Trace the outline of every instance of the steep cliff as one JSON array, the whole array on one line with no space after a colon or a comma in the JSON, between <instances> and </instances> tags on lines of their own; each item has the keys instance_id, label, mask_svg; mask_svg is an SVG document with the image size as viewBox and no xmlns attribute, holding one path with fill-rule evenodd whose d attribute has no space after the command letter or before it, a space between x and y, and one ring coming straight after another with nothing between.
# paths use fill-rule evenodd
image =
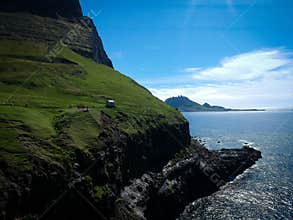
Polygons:
<instances>
[{"instance_id":1,"label":"steep cliff","mask_svg":"<svg viewBox=\"0 0 293 220\"><path fill-rule=\"evenodd\" d=\"M156 98L147 90L129 78L107 66L99 64L88 58L80 55L70 48L60 43L57 52L47 43L50 36L35 32L41 40L36 41L21 37L28 33L19 33L22 27L23 20L19 27L10 27L19 37L6 30L0 41L0 77L1 81L0 98L0 152L0 218L9 219L20 218L39 219L80 219L86 216L87 219L96 219L102 216L111 217L115 202L119 197L121 189L128 184L132 178L136 178L148 171L158 171L177 152L190 143L188 123L182 115ZM107 108L105 104L107 99L113 99L117 102L115 108ZM37 20L44 19L62 25L63 21L36 16ZM55 24L51 31L61 31Z\"/></svg>"},{"instance_id":2,"label":"steep cliff","mask_svg":"<svg viewBox=\"0 0 293 220\"><path fill-rule=\"evenodd\" d=\"M139 219L143 220L148 219L176 219L179 215L189 203L194 201L199 198L207 196L218 190L222 186L233 179L255 163L261 156L260 152L249 147L244 147L241 149L224 149L217 151L209 151L197 141L193 140L190 146L179 153L158 173L149 172L145 174L140 178L133 180L129 186L125 187L121 194L121 199L117 204L118 216L123 216L123 212L130 217L122 219ZM125 207L131 207L132 214L129 213ZM187 214L187 219L191 218Z\"/></svg>"},{"instance_id":3,"label":"steep cliff","mask_svg":"<svg viewBox=\"0 0 293 220\"><path fill-rule=\"evenodd\" d=\"M51 1L37 1L33 0L29 1L23 1L14 0L10 1L4 1L3 6L1 1L0 16L0 39L23 40L33 42L41 42L48 45L49 48L56 51L65 45L81 55L92 59L98 63L113 67L111 60L108 57L104 49L102 41L92 20L88 17L83 17L79 1L70 0L58 1L57 0ZM14 13L7 13L7 11L11 11ZM55 15L59 16L51 16L51 14Z\"/></svg>"}]
</instances>

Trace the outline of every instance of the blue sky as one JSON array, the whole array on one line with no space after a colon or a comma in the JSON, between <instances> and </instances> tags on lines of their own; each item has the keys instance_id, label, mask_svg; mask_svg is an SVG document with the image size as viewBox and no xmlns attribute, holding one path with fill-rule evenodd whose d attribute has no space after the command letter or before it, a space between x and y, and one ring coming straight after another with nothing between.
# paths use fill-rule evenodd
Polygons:
<instances>
[{"instance_id":1,"label":"blue sky","mask_svg":"<svg viewBox=\"0 0 293 220\"><path fill-rule=\"evenodd\" d=\"M99 33L102 38L106 50L113 62L116 69L134 79L146 87L155 95L163 100L171 96L184 95L200 103L207 102L211 104L237 108L256 107L293 107L293 0L155 0L122 0L102 0L96 1L80 0L85 14L93 17Z\"/></svg>"}]
</instances>

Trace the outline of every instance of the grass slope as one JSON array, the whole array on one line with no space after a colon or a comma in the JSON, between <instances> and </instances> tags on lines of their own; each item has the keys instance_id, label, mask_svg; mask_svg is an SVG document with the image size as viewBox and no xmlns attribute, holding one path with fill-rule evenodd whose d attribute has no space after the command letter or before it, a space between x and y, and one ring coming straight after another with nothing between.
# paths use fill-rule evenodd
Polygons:
<instances>
[{"instance_id":1,"label":"grass slope","mask_svg":"<svg viewBox=\"0 0 293 220\"><path fill-rule=\"evenodd\" d=\"M180 123L184 119L181 114L151 95L151 93L128 77L106 66L98 64L73 52L64 47L55 63L47 62L44 58L48 51L48 45L32 42L0 40L0 104L0 135L0 161L2 165L12 172L23 171L29 171L34 168L30 158L36 157L59 166L71 166L73 151L77 148L89 153L93 148L97 151L102 150L98 140L98 136L101 128L100 119L100 114L103 110L116 121L121 130L130 134L142 131L151 126L156 126L163 121L170 124ZM115 99L117 107L110 110L104 106L107 99ZM87 112L80 111L76 106L88 106L91 111ZM158 120L151 120L158 117Z\"/></svg>"}]
</instances>

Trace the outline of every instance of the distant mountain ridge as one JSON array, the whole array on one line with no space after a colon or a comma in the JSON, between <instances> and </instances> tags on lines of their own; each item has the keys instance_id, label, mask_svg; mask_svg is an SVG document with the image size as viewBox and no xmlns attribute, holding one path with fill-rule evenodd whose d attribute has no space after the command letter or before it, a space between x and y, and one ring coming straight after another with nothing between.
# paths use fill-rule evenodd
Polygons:
<instances>
[{"instance_id":1,"label":"distant mountain ridge","mask_svg":"<svg viewBox=\"0 0 293 220\"><path fill-rule=\"evenodd\" d=\"M260 111L260 110L258 109L235 109L227 108L220 106L213 106L207 103L205 103L202 105L196 102L195 102L184 96L180 96L176 97L172 97L165 100L165 103L172 107L173 107L177 109L182 112L197 112L214 111L218 111L216 112L223 111ZM261 110L261 111L263 111L265 110Z\"/></svg>"}]
</instances>

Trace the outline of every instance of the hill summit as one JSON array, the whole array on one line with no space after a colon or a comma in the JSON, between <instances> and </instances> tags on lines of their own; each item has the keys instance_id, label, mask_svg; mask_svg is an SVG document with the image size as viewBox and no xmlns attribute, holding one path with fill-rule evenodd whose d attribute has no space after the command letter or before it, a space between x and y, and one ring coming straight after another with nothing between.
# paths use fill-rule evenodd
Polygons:
<instances>
[{"instance_id":1,"label":"hill summit","mask_svg":"<svg viewBox=\"0 0 293 220\"><path fill-rule=\"evenodd\" d=\"M173 97L166 99L165 103L179 110L179 111L186 112L206 111L231 111L231 109L229 109L219 106L211 106L210 104L206 103L202 105L196 102L195 102L184 96L179 96L177 97Z\"/></svg>"},{"instance_id":2,"label":"hill summit","mask_svg":"<svg viewBox=\"0 0 293 220\"><path fill-rule=\"evenodd\" d=\"M1 11L10 12L25 12L37 15L48 17L65 17L67 18L82 17L82 10L78 0L41 0L43 1L37 0L4 0L2 1L1 2Z\"/></svg>"},{"instance_id":3,"label":"hill summit","mask_svg":"<svg viewBox=\"0 0 293 220\"><path fill-rule=\"evenodd\" d=\"M0 30L0 39L9 40L19 40L31 42L42 43L48 45L48 49L47 54L53 53L54 56L65 45L75 52L85 57L90 58L97 63L106 65L113 68L112 62L105 51L103 44L92 19L83 15L79 0L46 0L42 1L32 0L23 1L19 0L5 0L1 1L0 14L1 27Z\"/></svg>"}]
</instances>

